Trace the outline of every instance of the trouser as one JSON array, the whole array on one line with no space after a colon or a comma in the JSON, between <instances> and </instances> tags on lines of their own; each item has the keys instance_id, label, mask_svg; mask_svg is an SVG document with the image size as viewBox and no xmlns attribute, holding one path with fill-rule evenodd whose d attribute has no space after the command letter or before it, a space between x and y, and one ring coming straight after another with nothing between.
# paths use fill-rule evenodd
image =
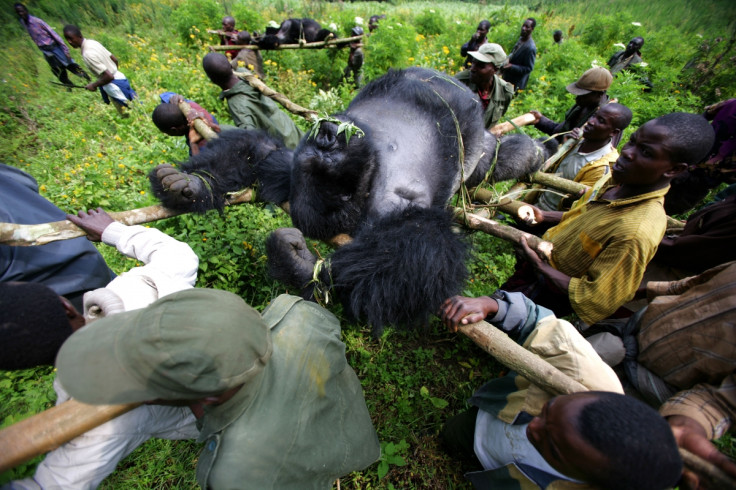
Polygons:
<instances>
[{"instance_id":1,"label":"trouser","mask_svg":"<svg viewBox=\"0 0 736 490\"><path fill-rule=\"evenodd\" d=\"M68 77L67 70L82 78L89 80L89 76L83 69L64 53L60 46L53 44L54 45L41 46L40 48L53 73L61 83L71 85L72 83Z\"/></svg>"},{"instance_id":2,"label":"trouser","mask_svg":"<svg viewBox=\"0 0 736 490\"><path fill-rule=\"evenodd\" d=\"M440 437L444 445L447 452L455 458L468 461L481 467L481 464L474 452L474 437L476 420L479 408L473 406L467 410L448 419L444 425L440 433Z\"/></svg>"}]
</instances>

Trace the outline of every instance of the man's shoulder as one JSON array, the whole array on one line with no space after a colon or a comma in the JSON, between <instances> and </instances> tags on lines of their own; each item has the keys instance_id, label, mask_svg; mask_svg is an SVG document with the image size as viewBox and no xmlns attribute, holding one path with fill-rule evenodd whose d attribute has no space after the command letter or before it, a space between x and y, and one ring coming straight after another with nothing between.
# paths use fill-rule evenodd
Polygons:
<instances>
[{"instance_id":1,"label":"man's shoulder","mask_svg":"<svg viewBox=\"0 0 736 490\"><path fill-rule=\"evenodd\" d=\"M514 93L514 85L511 83L504 80L498 75L494 75L495 83L500 87L500 91L509 98L512 98Z\"/></svg>"},{"instance_id":2,"label":"man's shoulder","mask_svg":"<svg viewBox=\"0 0 736 490\"><path fill-rule=\"evenodd\" d=\"M466 69L459 72L455 75L455 78L460 81L464 83L465 85L470 86L471 84L470 79L470 75L471 75L470 71Z\"/></svg>"}]
</instances>

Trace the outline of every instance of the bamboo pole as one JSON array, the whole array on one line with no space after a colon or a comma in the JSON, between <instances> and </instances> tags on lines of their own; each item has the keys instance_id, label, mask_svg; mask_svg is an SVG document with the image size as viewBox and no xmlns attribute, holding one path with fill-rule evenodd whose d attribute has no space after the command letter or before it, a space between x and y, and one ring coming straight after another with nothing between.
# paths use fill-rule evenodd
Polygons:
<instances>
[{"instance_id":1,"label":"bamboo pole","mask_svg":"<svg viewBox=\"0 0 736 490\"><path fill-rule=\"evenodd\" d=\"M362 40L365 37L361 35L347 38L329 39L323 41L308 43L303 40L299 43L289 44L283 44L271 50L307 49L332 48L340 48L349 43ZM266 51L255 45L208 45L209 51L225 51L242 49L259 50ZM209 30L206 32L213 34L220 34L219 31Z\"/></svg>"},{"instance_id":2,"label":"bamboo pole","mask_svg":"<svg viewBox=\"0 0 736 490\"><path fill-rule=\"evenodd\" d=\"M318 120L318 112L305 108L294 103L282 94L272 89L265 84L254 74L250 72L234 71L235 75L259 91L264 95L273 99L280 103L284 107L291 112L304 118L311 122Z\"/></svg>"},{"instance_id":3,"label":"bamboo pole","mask_svg":"<svg viewBox=\"0 0 736 490\"><path fill-rule=\"evenodd\" d=\"M64 443L104 423L137 407L140 403L116 405L88 405L72 399L0 430L0 474L36 456L52 450Z\"/></svg>"},{"instance_id":4,"label":"bamboo pole","mask_svg":"<svg viewBox=\"0 0 736 490\"><path fill-rule=\"evenodd\" d=\"M87 236L83 230L67 220L48 223L29 225L10 223L0 223L0 244L15 246L28 246L41 245L55 241ZM108 213L114 220L128 225L142 224L183 214L185 212L172 210L159 205L125 211ZM228 200L225 205L234 205L253 201L254 193L252 189L245 189Z\"/></svg>"}]
</instances>

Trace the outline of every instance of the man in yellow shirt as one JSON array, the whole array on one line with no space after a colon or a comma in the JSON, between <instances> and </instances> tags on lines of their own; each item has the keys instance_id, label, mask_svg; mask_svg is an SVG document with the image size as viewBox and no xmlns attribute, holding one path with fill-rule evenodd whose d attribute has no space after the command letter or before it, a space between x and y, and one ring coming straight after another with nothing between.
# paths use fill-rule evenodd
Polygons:
<instances>
[{"instance_id":1,"label":"man in yellow shirt","mask_svg":"<svg viewBox=\"0 0 736 490\"><path fill-rule=\"evenodd\" d=\"M705 157L713 144L714 134L706 120L696 114L674 113L651 120L638 129L623 148L620 156L611 169L611 179L605 177L595 185L565 213L534 208L537 223L557 224L544 234L542 238L554 244L550 262L544 262L522 239L522 254L525 262L501 289L522 292L535 302L551 309L560 317L575 312L584 323L591 324L611 315L622 305L633 298L647 264L651 260L666 230L666 215L662 204L671 179L686 169L690 163L698 162Z\"/></svg>"}]
</instances>

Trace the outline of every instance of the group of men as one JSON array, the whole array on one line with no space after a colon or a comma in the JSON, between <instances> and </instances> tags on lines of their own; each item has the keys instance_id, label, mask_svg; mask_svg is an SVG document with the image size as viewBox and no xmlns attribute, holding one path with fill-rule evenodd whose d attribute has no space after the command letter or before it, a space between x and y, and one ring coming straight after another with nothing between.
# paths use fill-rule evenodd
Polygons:
<instances>
[{"instance_id":1,"label":"group of men","mask_svg":"<svg viewBox=\"0 0 736 490\"><path fill-rule=\"evenodd\" d=\"M719 258L689 270L698 276L665 283L641 281L658 248L678 259L676 238L665 238L664 197L672 178L709 157L716 136L702 116L680 113L665 115L641 125L618 153L616 146L633 115L626 106L607 102L612 73L595 67L566 87L577 99L560 124L535 112L536 127L548 135L578 139L550 171L590 187L577 201L542 192L534 211L536 222L547 228L542 237L554 245L547 263L522 240L518 270L501 289L486 298L448 297L439 314L449 329L486 319L592 391L554 398L515 372L482 386L470 401L471 409L449 420L440 435L452 454L465 457L483 469L467 476L479 488L569 485L605 488L668 488L683 480L678 445L702 456L736 477L736 467L708 441L726 431L735 412L733 319L736 264L722 227L732 222L733 196L697 213L683 234L682 249L693 253L693 237L708 236L707 246L718 242ZM94 240L106 243L145 264L115 278L105 266L92 273L105 279L85 295L80 313L78 287L73 291L77 306L61 298L52 281L19 274L12 278L32 283L2 282L3 329L24 333L12 342L35 342L28 330L55 327L61 334L47 343L44 355L34 358L3 356L6 370L56 360L59 403L71 397L93 404L145 402L142 406L91 431L49 453L31 478L10 483L9 488L95 488L129 452L151 437L196 438L205 443L196 472L202 488L240 487L245 482L257 488L328 488L337 476L366 467L379 458L379 446L357 378L345 359L338 320L325 309L284 294L260 314L232 293L194 288L198 259L188 246L154 229L115 223L102 209L67 216ZM484 105L486 128L494 125L506 110L503 100L529 79L521 60L536 48L531 37L536 21L525 19L520 38L509 58L498 44L484 42L469 46L470 71L457 77L470 85ZM294 148L303 134L273 102L239 78L226 55L210 53L203 60L204 73L220 88L236 127L262 128ZM129 99L115 57L68 25L63 34L98 78L86 87L118 101ZM154 123L167 134L190 137L189 121L174 110L182 98L170 93L153 114ZM36 200L27 176L10 170L8 184L19 199ZM648 294L651 304L633 313L620 310L638 294ZM38 25L21 4L15 8L31 34ZM622 393L635 390L660 412ZM214 128L218 122L200 107L194 111ZM572 313L580 320L576 326L560 318ZM72 60L65 63L55 61L76 74ZM634 59L626 54L615 65Z\"/></svg>"}]
</instances>

